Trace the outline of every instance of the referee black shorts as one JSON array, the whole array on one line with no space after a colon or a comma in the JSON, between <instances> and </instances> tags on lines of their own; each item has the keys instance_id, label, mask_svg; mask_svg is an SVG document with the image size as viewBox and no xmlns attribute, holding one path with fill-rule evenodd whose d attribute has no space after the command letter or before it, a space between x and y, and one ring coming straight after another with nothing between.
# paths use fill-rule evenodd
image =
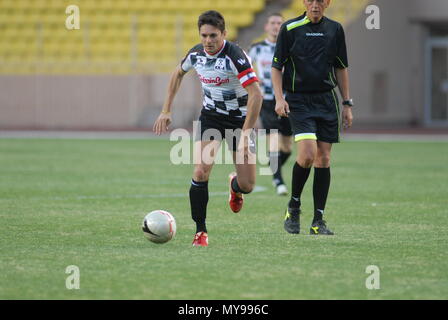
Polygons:
<instances>
[{"instance_id":1,"label":"referee black shorts","mask_svg":"<svg viewBox=\"0 0 448 320\"><path fill-rule=\"evenodd\" d=\"M293 133L290 122L287 118L279 117L275 111L275 100L264 100L262 106L260 113L260 116L263 128L265 129L267 134L270 134L270 130L278 130L281 135L286 136L292 136Z\"/></svg>"},{"instance_id":2,"label":"referee black shorts","mask_svg":"<svg viewBox=\"0 0 448 320\"><path fill-rule=\"evenodd\" d=\"M229 150L235 152L237 151L241 130L243 127L245 119L241 118L230 117L225 115L211 114L203 110L199 118L200 130L196 131L195 141L209 141L216 140L221 141L225 138ZM250 135L249 148L252 153L256 153L256 135L253 129Z\"/></svg>"},{"instance_id":3,"label":"referee black shorts","mask_svg":"<svg viewBox=\"0 0 448 320\"><path fill-rule=\"evenodd\" d=\"M334 90L321 93L303 93L287 94L286 99L290 109L289 117L294 135L294 139L296 142L309 139L330 143L338 143L340 140L340 115L338 98Z\"/></svg>"}]
</instances>

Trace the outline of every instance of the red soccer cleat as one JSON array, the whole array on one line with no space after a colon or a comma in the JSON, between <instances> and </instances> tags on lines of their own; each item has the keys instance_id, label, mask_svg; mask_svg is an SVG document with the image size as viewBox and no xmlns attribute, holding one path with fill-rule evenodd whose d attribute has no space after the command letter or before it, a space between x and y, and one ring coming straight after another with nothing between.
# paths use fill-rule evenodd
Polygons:
<instances>
[{"instance_id":1,"label":"red soccer cleat","mask_svg":"<svg viewBox=\"0 0 448 320\"><path fill-rule=\"evenodd\" d=\"M191 244L196 247L207 247L208 245L208 236L206 232L197 232L199 233L196 233L193 243Z\"/></svg>"},{"instance_id":2,"label":"red soccer cleat","mask_svg":"<svg viewBox=\"0 0 448 320\"><path fill-rule=\"evenodd\" d=\"M233 173L229 174L229 204L231 209L234 213L238 213L242 208L244 199L243 198L243 194L234 192L232 188L232 182L234 178L235 180L236 174L234 171Z\"/></svg>"}]
</instances>

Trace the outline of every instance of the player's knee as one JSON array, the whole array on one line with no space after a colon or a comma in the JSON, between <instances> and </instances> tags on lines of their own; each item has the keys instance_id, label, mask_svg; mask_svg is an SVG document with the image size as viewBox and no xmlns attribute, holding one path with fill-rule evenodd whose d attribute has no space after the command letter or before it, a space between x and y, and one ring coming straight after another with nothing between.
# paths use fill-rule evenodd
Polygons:
<instances>
[{"instance_id":1,"label":"player's knee","mask_svg":"<svg viewBox=\"0 0 448 320\"><path fill-rule=\"evenodd\" d=\"M194 174L193 172L194 180L197 181L208 181L209 174L209 170L208 170L205 168L199 166L194 169Z\"/></svg>"},{"instance_id":2,"label":"player's knee","mask_svg":"<svg viewBox=\"0 0 448 320\"><path fill-rule=\"evenodd\" d=\"M305 168L309 168L313 166L315 159L315 154L311 153L305 153L299 156L297 160L297 162L301 167Z\"/></svg>"},{"instance_id":3,"label":"player's knee","mask_svg":"<svg viewBox=\"0 0 448 320\"><path fill-rule=\"evenodd\" d=\"M283 146L281 149L282 152L285 153L292 153L292 149L291 146L287 145L289 146Z\"/></svg>"},{"instance_id":4,"label":"player's knee","mask_svg":"<svg viewBox=\"0 0 448 320\"><path fill-rule=\"evenodd\" d=\"M315 166L321 168L326 168L330 166L330 155L322 155L318 157L317 157L315 162L314 165Z\"/></svg>"}]
</instances>

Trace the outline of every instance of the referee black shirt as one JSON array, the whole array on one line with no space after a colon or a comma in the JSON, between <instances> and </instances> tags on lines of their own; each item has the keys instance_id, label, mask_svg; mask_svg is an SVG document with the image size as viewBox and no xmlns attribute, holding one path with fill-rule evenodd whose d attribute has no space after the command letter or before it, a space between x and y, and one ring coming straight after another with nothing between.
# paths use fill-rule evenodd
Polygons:
<instances>
[{"instance_id":1,"label":"referee black shirt","mask_svg":"<svg viewBox=\"0 0 448 320\"><path fill-rule=\"evenodd\" d=\"M282 71L284 66L283 79L283 90L289 94L298 93L307 93L326 92L335 88L337 84L334 72L334 68L348 68L347 54L344 31L341 24L324 16L318 23L312 23L305 13L297 18L287 21L282 26L277 41L272 67Z\"/></svg>"}]
</instances>

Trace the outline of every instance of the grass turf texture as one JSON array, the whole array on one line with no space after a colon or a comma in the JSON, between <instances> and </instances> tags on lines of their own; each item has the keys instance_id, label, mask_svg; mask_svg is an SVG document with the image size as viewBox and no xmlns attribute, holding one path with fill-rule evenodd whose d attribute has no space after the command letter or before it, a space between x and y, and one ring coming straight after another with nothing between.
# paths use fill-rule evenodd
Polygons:
<instances>
[{"instance_id":1,"label":"grass turf texture","mask_svg":"<svg viewBox=\"0 0 448 320\"><path fill-rule=\"evenodd\" d=\"M232 165L217 165L212 173L209 189L212 194L208 208L209 248L192 248L194 225L190 217L188 194L192 165L173 166L169 159L170 148L175 143L160 139L135 140L53 140L0 139L0 240L0 299L7 299L261 299L448 299L447 251L448 235L448 143L374 142L347 142L334 147L332 167L332 183L326 214L328 225L337 234L332 237L316 237L308 235L312 216L312 174L303 194L302 235L290 235L283 231L283 219L287 198L275 196L270 176L257 176L257 186L264 186L267 190L246 196L245 207L239 215L231 213L227 203L227 175L232 169ZM148 242L144 237L140 227L144 214L155 209L169 210L177 219L177 237L167 244L159 245ZM367 290L365 286L368 265L376 265L380 268L381 290ZM80 290L66 290L66 270L70 264L80 267ZM292 164L291 158L284 169L284 175L289 187Z\"/></svg>"}]
</instances>

